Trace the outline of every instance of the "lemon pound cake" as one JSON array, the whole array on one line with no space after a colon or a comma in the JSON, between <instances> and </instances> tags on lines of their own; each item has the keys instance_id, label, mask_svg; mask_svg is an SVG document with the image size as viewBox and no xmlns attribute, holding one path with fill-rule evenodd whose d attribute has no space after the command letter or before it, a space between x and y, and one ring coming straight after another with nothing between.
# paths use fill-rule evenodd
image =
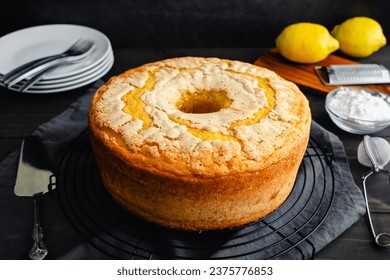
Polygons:
<instances>
[{"instance_id":1,"label":"lemon pound cake","mask_svg":"<svg viewBox=\"0 0 390 280\"><path fill-rule=\"evenodd\" d=\"M132 213L148 221L170 228L199 231L235 227L258 220L278 208L286 199L292 190L298 170L308 142L311 117L308 101L295 85L283 79L273 72L248 63L214 58L184 57L169 59L144 65L111 78L107 83L98 89L92 100L89 115L89 123L92 145L104 186L117 202Z\"/></svg>"}]
</instances>

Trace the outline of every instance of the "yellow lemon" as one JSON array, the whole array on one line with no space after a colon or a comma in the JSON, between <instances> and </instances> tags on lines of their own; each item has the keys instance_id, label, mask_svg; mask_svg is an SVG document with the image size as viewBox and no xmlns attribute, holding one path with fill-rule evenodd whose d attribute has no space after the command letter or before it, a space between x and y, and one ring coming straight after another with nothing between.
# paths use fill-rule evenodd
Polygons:
<instances>
[{"instance_id":1,"label":"yellow lemon","mask_svg":"<svg viewBox=\"0 0 390 280\"><path fill-rule=\"evenodd\" d=\"M292 24L283 29L276 39L276 47L282 55L289 60L301 63L315 63L325 59L331 53L335 51L339 48L339 44L337 40L331 36L327 28L319 24L304 22Z\"/></svg>"},{"instance_id":2,"label":"yellow lemon","mask_svg":"<svg viewBox=\"0 0 390 280\"><path fill-rule=\"evenodd\" d=\"M340 51L350 56L357 57L366 57L377 51L382 47L386 45L386 39L383 33L381 25L376 21L370 18L366 17L353 17L334 27L331 33L340 43Z\"/></svg>"}]
</instances>

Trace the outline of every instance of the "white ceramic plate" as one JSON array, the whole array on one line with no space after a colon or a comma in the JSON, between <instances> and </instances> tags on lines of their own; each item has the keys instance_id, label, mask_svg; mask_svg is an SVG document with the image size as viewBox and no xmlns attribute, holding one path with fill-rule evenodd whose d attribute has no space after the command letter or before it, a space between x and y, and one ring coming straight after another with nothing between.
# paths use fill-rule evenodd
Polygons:
<instances>
[{"instance_id":1,"label":"white ceramic plate","mask_svg":"<svg viewBox=\"0 0 390 280\"><path fill-rule=\"evenodd\" d=\"M71 64L54 70L44 78L47 79L57 79L76 75L94 67L104 60L107 54L111 49L110 41L104 34L99 31L89 27L76 25L64 24L55 24L51 25L44 25L26 28L8 34L0 38L0 74L4 74L25 63L42 57L63 52L67 49L80 38L89 39L95 42L95 49L91 56L82 66L75 64Z\"/></svg>"},{"instance_id":2,"label":"white ceramic plate","mask_svg":"<svg viewBox=\"0 0 390 280\"><path fill-rule=\"evenodd\" d=\"M74 89L92 83L97 80L104 76L111 68L114 62L114 57L110 56L106 63L104 63L101 67L96 69L92 74L78 78L72 81L68 81L63 83L58 84L44 85L39 86L35 85L29 89L25 91L26 93L39 94L44 94L55 93ZM10 90L17 91L21 85L17 84L9 88Z\"/></svg>"}]
</instances>

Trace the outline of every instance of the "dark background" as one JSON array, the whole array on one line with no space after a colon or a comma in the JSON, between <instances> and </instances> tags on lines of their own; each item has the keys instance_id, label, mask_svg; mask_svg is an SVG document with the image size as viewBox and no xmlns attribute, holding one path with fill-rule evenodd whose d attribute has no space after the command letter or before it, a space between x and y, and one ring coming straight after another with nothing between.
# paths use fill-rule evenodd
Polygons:
<instances>
[{"instance_id":1,"label":"dark background","mask_svg":"<svg viewBox=\"0 0 390 280\"><path fill-rule=\"evenodd\" d=\"M359 0L77 0L29 0L8 0L1 3L0 36L27 27L45 24L61 23L85 25L100 30L109 37L114 48L139 48L184 47L188 48L207 47L272 47L276 37L286 25L293 23L304 21L322 24L330 30L337 24L353 16L368 16L378 21L383 27L386 37L390 39L390 0L373 0L369 1Z\"/></svg>"}]
</instances>

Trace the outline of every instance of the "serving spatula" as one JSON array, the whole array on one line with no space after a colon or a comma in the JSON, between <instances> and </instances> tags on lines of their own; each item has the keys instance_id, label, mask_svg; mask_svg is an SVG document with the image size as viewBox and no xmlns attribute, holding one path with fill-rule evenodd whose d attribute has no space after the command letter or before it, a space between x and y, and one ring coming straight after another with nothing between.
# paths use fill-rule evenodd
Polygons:
<instances>
[{"instance_id":1,"label":"serving spatula","mask_svg":"<svg viewBox=\"0 0 390 280\"><path fill-rule=\"evenodd\" d=\"M18 196L22 196L33 197L34 207L34 223L33 236L34 244L30 251L29 255L31 259L44 259L48 252L44 243L43 242L43 235L42 228L40 224L39 205L40 200L43 194L55 187L51 182L54 176L51 167L50 161L46 150L40 138L36 136L29 136L24 139L22 143L14 192Z\"/></svg>"}]
</instances>

